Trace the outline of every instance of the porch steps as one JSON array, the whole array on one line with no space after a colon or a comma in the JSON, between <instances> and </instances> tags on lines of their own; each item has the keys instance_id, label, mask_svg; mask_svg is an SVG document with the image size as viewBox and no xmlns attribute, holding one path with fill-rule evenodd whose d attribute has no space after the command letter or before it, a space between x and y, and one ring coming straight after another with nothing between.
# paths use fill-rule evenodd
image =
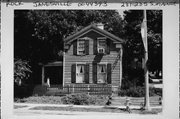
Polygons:
<instances>
[{"instance_id":1,"label":"porch steps","mask_svg":"<svg viewBox=\"0 0 180 119\"><path fill-rule=\"evenodd\" d=\"M126 97L121 97L115 96L117 97L111 97L113 98L109 101L111 101L111 105L114 106L121 105L125 105L126 101ZM133 97L129 97L131 105L140 106L142 106L144 103L144 98L140 97L140 98ZM153 106L157 106L161 105L161 102L158 96L156 97L150 97L150 105Z\"/></svg>"}]
</instances>

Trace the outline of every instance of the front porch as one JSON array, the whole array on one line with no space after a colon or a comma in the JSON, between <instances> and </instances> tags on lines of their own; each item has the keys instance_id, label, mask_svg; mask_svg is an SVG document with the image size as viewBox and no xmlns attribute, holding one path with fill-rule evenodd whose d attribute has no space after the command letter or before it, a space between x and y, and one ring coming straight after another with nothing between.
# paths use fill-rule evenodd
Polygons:
<instances>
[{"instance_id":1,"label":"front porch","mask_svg":"<svg viewBox=\"0 0 180 119\"><path fill-rule=\"evenodd\" d=\"M42 71L41 74L41 84L44 85L48 86L49 87L58 85L56 86L63 86L63 62L61 61L57 61L55 62L50 62L46 64L40 64L41 66Z\"/></svg>"}]
</instances>

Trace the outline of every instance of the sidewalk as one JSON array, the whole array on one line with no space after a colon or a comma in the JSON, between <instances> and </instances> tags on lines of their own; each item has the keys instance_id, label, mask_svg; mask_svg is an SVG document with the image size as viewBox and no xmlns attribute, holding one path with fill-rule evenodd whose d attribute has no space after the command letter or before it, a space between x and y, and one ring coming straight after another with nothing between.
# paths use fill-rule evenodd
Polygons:
<instances>
[{"instance_id":1,"label":"sidewalk","mask_svg":"<svg viewBox=\"0 0 180 119\"><path fill-rule=\"evenodd\" d=\"M36 104L20 103L14 103L14 107L15 105L16 109L14 109L14 114L17 115L29 115L36 114L34 115L44 114L61 115L86 115L97 114L101 114L106 115L106 114L110 115L114 114L112 115L121 114L119 113L103 112L84 112L70 111L66 111L50 110L32 110L32 108L39 107L39 106L44 107L67 107L84 108L105 108L103 107L114 108L124 109L127 107L123 106L103 106L87 105L89 106L83 105L65 105L49 104ZM140 106L130 106L131 109L140 109ZM153 106L155 107L150 107L154 109L162 108L161 106Z\"/></svg>"},{"instance_id":2,"label":"sidewalk","mask_svg":"<svg viewBox=\"0 0 180 119\"><path fill-rule=\"evenodd\" d=\"M124 106L104 106L90 105L72 105L58 104L39 104L25 103L14 103L14 105L19 106L28 106L26 107L22 107L24 108L22 109L27 108L27 109L39 106L45 106L43 107L48 106L63 107L71 107L86 108L100 108L107 107L111 107L123 109L127 108ZM140 109L140 106L137 106L133 105L129 107L131 107L131 109ZM157 108L162 108L162 106L151 106L151 108L154 108L152 109ZM20 107L19 109L21 109Z\"/></svg>"}]
</instances>

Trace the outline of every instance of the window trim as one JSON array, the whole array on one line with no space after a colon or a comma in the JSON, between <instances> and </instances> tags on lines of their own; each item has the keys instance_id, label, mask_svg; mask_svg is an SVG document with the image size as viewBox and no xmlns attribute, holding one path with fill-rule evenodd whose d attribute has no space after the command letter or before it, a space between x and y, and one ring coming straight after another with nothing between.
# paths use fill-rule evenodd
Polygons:
<instances>
[{"instance_id":1,"label":"window trim","mask_svg":"<svg viewBox=\"0 0 180 119\"><path fill-rule=\"evenodd\" d=\"M97 63L97 73L96 71L97 75L97 84L107 84L108 83L107 80L107 72L108 74L107 69L107 64L109 63L105 62L100 62L102 63ZM105 76L106 74L104 83L99 83L98 80L98 73L99 75L98 70L99 65L105 65L106 68L105 71L106 69Z\"/></svg>"},{"instance_id":2,"label":"window trim","mask_svg":"<svg viewBox=\"0 0 180 119\"><path fill-rule=\"evenodd\" d=\"M76 79L75 84L86 84L85 79L85 75L86 75L85 71L86 72L85 69L86 62L76 62L76 77L77 75L77 66L79 65L83 65L84 66L84 81L81 83L76 83L77 79L77 76Z\"/></svg>"},{"instance_id":3,"label":"window trim","mask_svg":"<svg viewBox=\"0 0 180 119\"><path fill-rule=\"evenodd\" d=\"M77 55L85 55L85 40L87 39L83 38L79 38L78 40L77 38ZM82 54L79 53L80 49L79 51L79 42L80 40L84 41L84 53Z\"/></svg>"},{"instance_id":4,"label":"window trim","mask_svg":"<svg viewBox=\"0 0 180 119\"><path fill-rule=\"evenodd\" d=\"M97 50L98 54L107 54L106 53L107 41L106 43L107 40L106 39L108 38L104 37L98 37L97 40ZM100 47L99 42L100 40L104 40L106 45L104 48L102 47ZM99 52L100 49L103 49L103 51L102 53Z\"/></svg>"}]
</instances>

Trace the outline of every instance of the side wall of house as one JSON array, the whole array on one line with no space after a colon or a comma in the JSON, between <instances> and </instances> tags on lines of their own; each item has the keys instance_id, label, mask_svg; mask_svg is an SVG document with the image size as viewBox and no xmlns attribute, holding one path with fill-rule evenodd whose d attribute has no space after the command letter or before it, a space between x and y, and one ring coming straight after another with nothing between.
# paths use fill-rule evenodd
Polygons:
<instances>
[{"instance_id":1,"label":"side wall of house","mask_svg":"<svg viewBox=\"0 0 180 119\"><path fill-rule=\"evenodd\" d=\"M79 63L83 63L89 64L89 84L93 84L93 62L106 63L110 63L112 65L114 64L115 60L117 57L120 49L118 47L117 49L115 45L112 41L108 42L110 43L110 53L102 56L94 55L93 48L94 50L94 42L96 42L97 37L104 37L95 32L92 31L87 34L81 37L88 37L89 39L89 55L81 56L79 56L73 55L73 42L71 45L69 49L65 54L64 78L64 84L71 84L71 68L73 64ZM110 69L113 70L111 75L111 84L114 86L119 86L120 84L120 77L122 70L120 71L121 66L120 68L121 61L119 59L114 69ZM76 41L77 40L73 41L76 42Z\"/></svg>"}]
</instances>

